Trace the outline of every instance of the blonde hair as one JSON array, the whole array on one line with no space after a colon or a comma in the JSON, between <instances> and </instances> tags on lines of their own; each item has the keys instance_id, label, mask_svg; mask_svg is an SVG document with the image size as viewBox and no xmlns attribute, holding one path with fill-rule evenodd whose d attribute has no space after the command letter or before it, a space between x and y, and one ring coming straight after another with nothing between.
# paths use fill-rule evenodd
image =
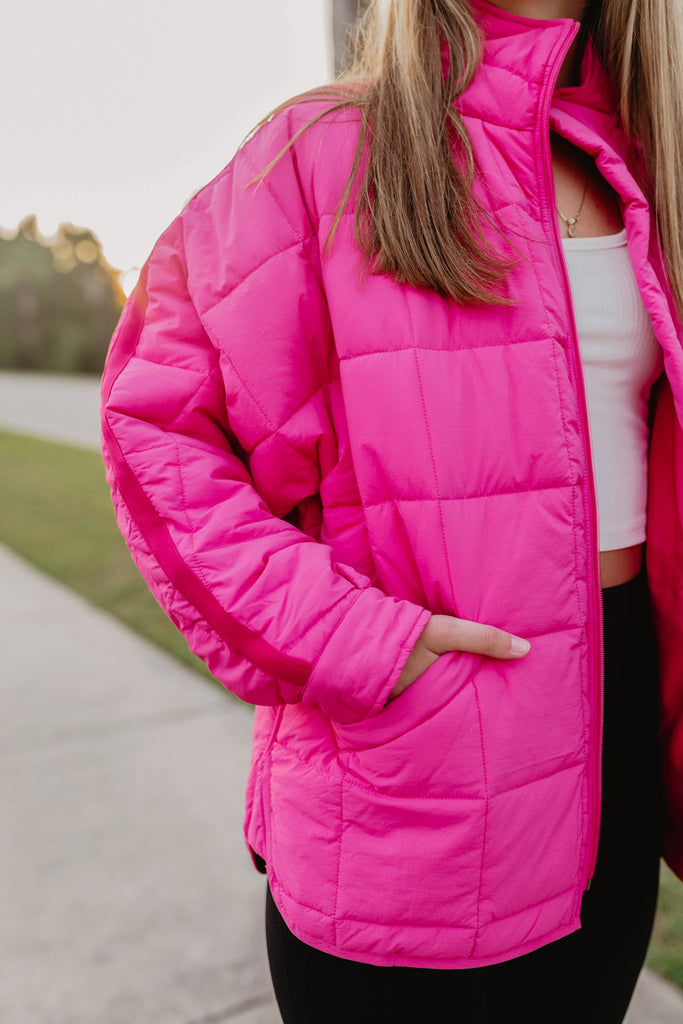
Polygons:
<instances>
[{"instance_id":1,"label":"blonde hair","mask_svg":"<svg viewBox=\"0 0 683 1024\"><path fill-rule=\"evenodd\" d=\"M355 237L373 271L392 274L398 281L433 289L460 302L501 302L501 285L512 262L499 256L480 230L484 214L473 197L471 187L476 167L468 134L453 102L471 82L481 59L482 38L468 0L371 0L356 28L351 64L332 89L306 95L305 99L331 98L331 110L352 107L360 109L361 127L354 162L327 243L331 243L355 185L359 185L355 219ZM634 167L654 209L659 237L678 314L683 315L683 179L683 108L677 0L592 0L583 24L584 39L590 35L614 86L617 109L631 144Z\"/></svg>"},{"instance_id":2,"label":"blonde hair","mask_svg":"<svg viewBox=\"0 0 683 1024\"><path fill-rule=\"evenodd\" d=\"M633 149L634 168L655 212L659 243L666 262L671 290L679 315L683 318L683 106L683 60L681 54L681 6L678 0L603 0L589 11L586 25L599 55L612 80L622 122Z\"/></svg>"},{"instance_id":3,"label":"blonde hair","mask_svg":"<svg viewBox=\"0 0 683 1024\"><path fill-rule=\"evenodd\" d=\"M472 195L474 160L470 140L453 101L469 84L481 60L482 39L467 0L393 2L382 4L376 0L360 22L356 38L355 59L340 84L360 87L362 121L356 160L331 234L332 238L358 172L363 165L355 223L356 238L377 273L390 273L400 282L426 286L460 301L499 301L499 286L509 266L486 242L480 229L482 215Z\"/></svg>"}]
</instances>

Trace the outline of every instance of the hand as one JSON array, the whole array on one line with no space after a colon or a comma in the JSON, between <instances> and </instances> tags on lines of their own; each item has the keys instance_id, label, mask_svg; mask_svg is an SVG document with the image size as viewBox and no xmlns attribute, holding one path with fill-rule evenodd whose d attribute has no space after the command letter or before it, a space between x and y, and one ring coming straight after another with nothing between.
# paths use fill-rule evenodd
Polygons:
<instances>
[{"instance_id":1,"label":"hand","mask_svg":"<svg viewBox=\"0 0 683 1024\"><path fill-rule=\"evenodd\" d=\"M389 702L400 694L437 660L440 655L452 651L468 652L501 659L518 659L526 655L531 648L528 641L493 626L445 615L432 615L408 657L397 683L389 698Z\"/></svg>"}]
</instances>

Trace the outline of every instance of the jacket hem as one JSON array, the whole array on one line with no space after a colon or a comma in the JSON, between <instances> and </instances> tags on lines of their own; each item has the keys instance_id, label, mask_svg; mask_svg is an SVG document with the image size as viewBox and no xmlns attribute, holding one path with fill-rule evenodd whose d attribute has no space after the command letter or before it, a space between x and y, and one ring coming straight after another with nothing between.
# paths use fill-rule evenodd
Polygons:
<instances>
[{"instance_id":1,"label":"jacket hem","mask_svg":"<svg viewBox=\"0 0 683 1024\"><path fill-rule=\"evenodd\" d=\"M485 954L470 956L429 956L421 957L396 953L385 955L349 949L327 941L317 935L312 935L299 925L292 927L286 905L282 906L281 890L276 880L269 876L271 892L286 925L296 937L307 945L338 958L379 967L405 967L450 970L463 970L488 966L509 961L533 952L580 929L581 925L578 909L568 921L535 938L522 943L515 943L514 947ZM453 931L472 932L471 928L464 927Z\"/></svg>"}]
</instances>

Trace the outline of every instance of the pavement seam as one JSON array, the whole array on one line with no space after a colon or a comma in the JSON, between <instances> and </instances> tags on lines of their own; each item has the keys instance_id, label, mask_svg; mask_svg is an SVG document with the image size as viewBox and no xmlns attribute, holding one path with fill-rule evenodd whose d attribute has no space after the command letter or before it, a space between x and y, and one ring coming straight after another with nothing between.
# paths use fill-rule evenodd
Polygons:
<instances>
[{"instance_id":1,"label":"pavement seam","mask_svg":"<svg viewBox=\"0 0 683 1024\"><path fill-rule=\"evenodd\" d=\"M223 1022L233 1019L237 1016L251 1010L271 1004L273 998L271 993L264 993L244 1000L232 1007L211 1013L187 1022L187 1024L223 1024Z\"/></svg>"}]
</instances>

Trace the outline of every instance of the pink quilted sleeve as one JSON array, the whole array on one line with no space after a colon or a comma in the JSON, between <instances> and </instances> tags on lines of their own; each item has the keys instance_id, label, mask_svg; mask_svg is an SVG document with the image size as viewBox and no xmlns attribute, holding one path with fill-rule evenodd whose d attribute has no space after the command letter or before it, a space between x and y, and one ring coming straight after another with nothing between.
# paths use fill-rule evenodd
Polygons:
<instances>
[{"instance_id":1,"label":"pink quilted sleeve","mask_svg":"<svg viewBox=\"0 0 683 1024\"><path fill-rule=\"evenodd\" d=\"M340 722L352 722L380 712L429 614L425 609L383 593L353 568L333 562L331 549L281 518L299 501L317 492L321 477L317 454L333 441L321 396L322 366L317 345L329 330L319 284L313 283L311 233L290 158L275 171L273 186L244 189L254 172L245 156L203 191L159 240L114 335L103 382L102 432L105 463L120 528L155 597L217 679L244 700L258 704L311 702ZM282 482L272 494L273 474Z\"/></svg>"}]
</instances>

